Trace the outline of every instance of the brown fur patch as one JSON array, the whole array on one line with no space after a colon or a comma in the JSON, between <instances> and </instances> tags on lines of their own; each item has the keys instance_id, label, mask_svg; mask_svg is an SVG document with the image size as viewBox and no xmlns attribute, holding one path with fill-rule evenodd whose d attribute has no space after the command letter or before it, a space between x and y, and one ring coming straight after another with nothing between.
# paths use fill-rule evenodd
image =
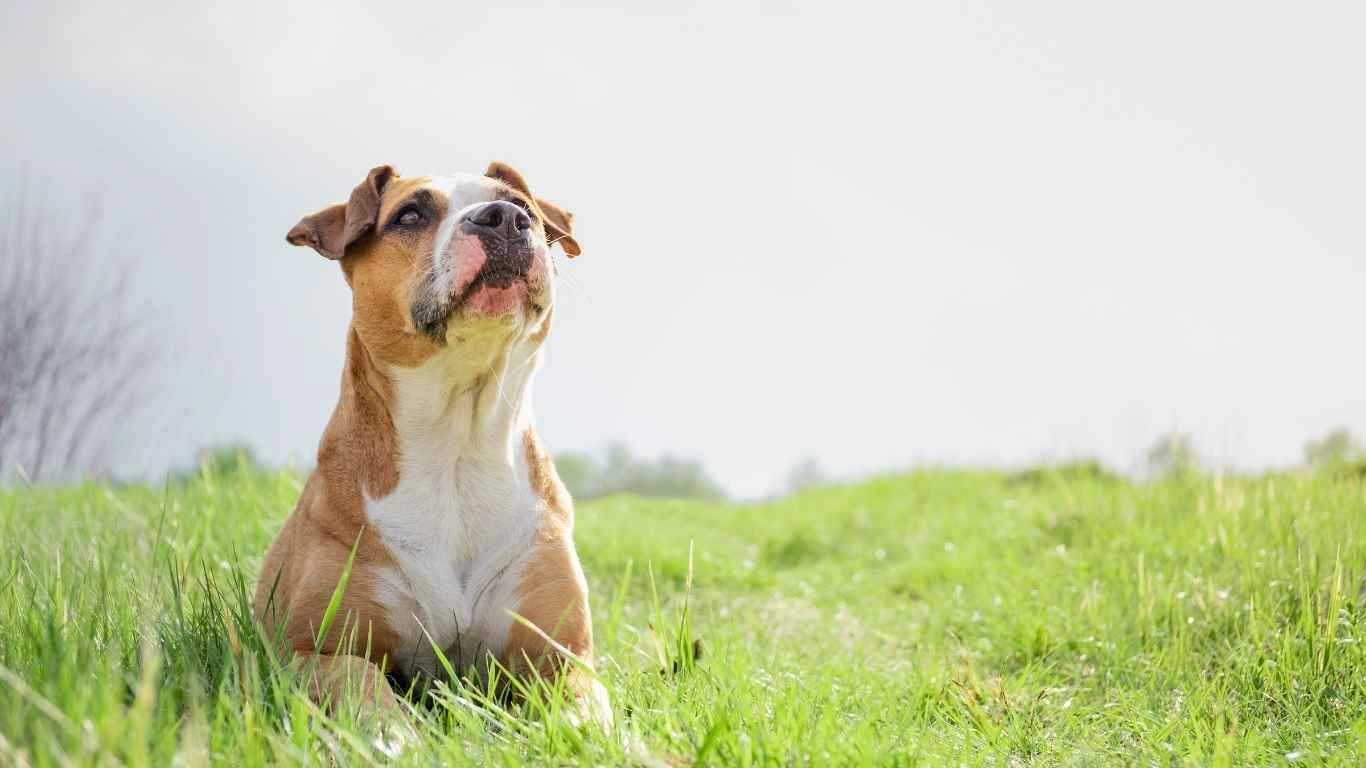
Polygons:
<instances>
[{"instance_id":1,"label":"brown fur patch","mask_svg":"<svg viewBox=\"0 0 1366 768\"><path fill-rule=\"evenodd\" d=\"M434 225L415 235L396 236L384 235L368 239L342 259L342 267L353 294L353 330L360 337L369 353L385 364L409 367L420 365L440 349L431 339L413 328L411 306L415 283L430 269L436 229ZM387 221L412 193L430 182L428 176L394 182L389 185L378 213L379 221ZM446 197L438 194L434 199L440 206L435 213L437 220L445 215Z\"/></svg>"},{"instance_id":2,"label":"brown fur patch","mask_svg":"<svg viewBox=\"0 0 1366 768\"><path fill-rule=\"evenodd\" d=\"M357 551L338 614L322 650L330 653L351 640L342 631L354 632L355 653L378 662L396 646L399 638L388 626L387 610L375 600L375 568L392 564L392 558L378 534L366 528L365 497L379 498L388 494L398 483L397 450L391 416L393 385L375 366L352 330L348 343L341 397L321 441L317 468L309 479L295 509L267 553L255 597L255 607L268 633L281 632L285 652L313 651L319 624L354 546Z\"/></svg>"},{"instance_id":3,"label":"brown fur patch","mask_svg":"<svg viewBox=\"0 0 1366 768\"><path fill-rule=\"evenodd\" d=\"M534 431L529 428L523 437L533 490L546 503L547 513L529 564L523 576L517 613L586 662L592 661L592 627L587 593L572 540L573 515L572 502ZM564 662L540 635L519 622L513 623L502 662L515 671L533 671L550 676L563 668ZM576 689L587 683L576 680L571 682Z\"/></svg>"}]
</instances>

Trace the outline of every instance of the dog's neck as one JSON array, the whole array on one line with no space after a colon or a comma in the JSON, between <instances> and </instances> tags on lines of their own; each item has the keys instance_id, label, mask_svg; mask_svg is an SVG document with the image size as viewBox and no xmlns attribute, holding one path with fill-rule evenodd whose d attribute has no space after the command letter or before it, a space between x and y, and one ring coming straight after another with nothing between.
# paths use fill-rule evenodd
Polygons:
<instances>
[{"instance_id":1,"label":"dog's neck","mask_svg":"<svg viewBox=\"0 0 1366 768\"><path fill-rule=\"evenodd\" d=\"M392 368L388 372L395 389L394 426L399 439L401 468L422 471L456 465L492 471L496 468L511 470L531 418L531 386L538 362L536 351L523 344L509 343L496 339L469 341L456 348L446 348L417 368Z\"/></svg>"},{"instance_id":2,"label":"dog's neck","mask_svg":"<svg viewBox=\"0 0 1366 768\"><path fill-rule=\"evenodd\" d=\"M349 334L341 397L319 448L319 470L332 468L331 476L348 475L355 479L364 498L377 499L389 495L402 480L423 483L454 477L463 485L490 489L524 483L524 435L532 424L531 386L539 361L539 346L524 339L468 338L442 350L416 368L389 366L374 357L354 328Z\"/></svg>"}]
</instances>

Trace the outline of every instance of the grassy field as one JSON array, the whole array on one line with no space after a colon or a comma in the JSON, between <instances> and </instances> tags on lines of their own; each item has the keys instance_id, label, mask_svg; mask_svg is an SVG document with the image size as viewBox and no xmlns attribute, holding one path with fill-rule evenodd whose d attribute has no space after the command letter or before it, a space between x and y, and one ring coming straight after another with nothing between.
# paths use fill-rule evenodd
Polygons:
<instances>
[{"instance_id":1,"label":"grassy field","mask_svg":"<svg viewBox=\"0 0 1366 768\"><path fill-rule=\"evenodd\" d=\"M551 697L508 711L470 691L448 691L414 715L420 736L398 751L348 715L326 718L263 653L246 601L262 553L300 491L301 477L289 473L206 476L171 488L85 486L0 492L0 765L393 764L1036 765L1364 765L1366 758L1366 495L1360 477L1319 474L1242 479L1184 478L1143 486L1083 472L1039 471L1016 476L979 472L926 472L813 491L769 504L750 506L612 498L579 506L578 543L592 585L601 674L613 697L617 734L573 727ZM692 637L701 638L701 659L691 659Z\"/></svg>"}]
</instances>

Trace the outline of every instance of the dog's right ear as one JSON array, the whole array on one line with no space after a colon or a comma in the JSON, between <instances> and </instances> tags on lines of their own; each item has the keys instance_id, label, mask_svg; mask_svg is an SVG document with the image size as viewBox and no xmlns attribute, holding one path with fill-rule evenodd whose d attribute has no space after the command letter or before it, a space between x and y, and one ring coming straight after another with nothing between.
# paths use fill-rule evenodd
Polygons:
<instances>
[{"instance_id":1,"label":"dog's right ear","mask_svg":"<svg viewBox=\"0 0 1366 768\"><path fill-rule=\"evenodd\" d=\"M286 238L289 243L300 246L309 246L328 259L337 260L343 257L348 247L375 229L384 187L398 175L391 166L383 165L371 170L364 181L353 190L347 203L333 205L301 219L287 234Z\"/></svg>"}]
</instances>

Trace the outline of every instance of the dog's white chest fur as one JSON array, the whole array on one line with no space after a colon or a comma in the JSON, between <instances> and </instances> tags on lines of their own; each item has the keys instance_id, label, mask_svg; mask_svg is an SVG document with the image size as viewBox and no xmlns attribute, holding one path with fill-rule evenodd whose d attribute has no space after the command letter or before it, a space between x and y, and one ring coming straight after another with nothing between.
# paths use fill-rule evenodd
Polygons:
<instances>
[{"instance_id":1,"label":"dog's white chest fur","mask_svg":"<svg viewBox=\"0 0 1366 768\"><path fill-rule=\"evenodd\" d=\"M406 675L441 673L433 646L441 648L458 673L482 666L486 654L499 655L504 649L518 601L522 575L533 550L533 541L545 515L544 503L531 489L526 456L518 428L523 420L520 404L508 401L504 392L455 391L450 370L438 358L415 370L396 373L399 410L394 414L400 447L399 483L389 495L367 501L367 514L396 561L393 567L381 569L377 598L389 610L391 627L402 639L393 664Z\"/></svg>"}]
</instances>

